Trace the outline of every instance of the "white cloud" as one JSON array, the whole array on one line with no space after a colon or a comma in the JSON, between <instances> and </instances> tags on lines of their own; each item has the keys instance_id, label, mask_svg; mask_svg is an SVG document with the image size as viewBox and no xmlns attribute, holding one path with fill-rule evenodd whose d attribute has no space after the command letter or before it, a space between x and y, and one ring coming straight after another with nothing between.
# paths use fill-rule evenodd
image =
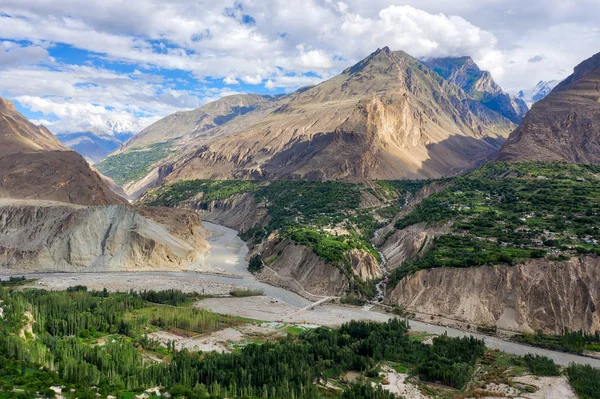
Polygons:
<instances>
[{"instance_id":1,"label":"white cloud","mask_svg":"<svg viewBox=\"0 0 600 399\"><path fill-rule=\"evenodd\" d=\"M210 85L264 84L267 90L282 89L288 91L330 77L375 50L386 45L395 50L403 50L416 57L430 57L471 55L482 68L490 70L498 82L506 88L528 87L541 79L560 79L569 74L574 65L598 51L600 2L593 0L566 1L562 0L473 0L451 1L427 0L242 0L199 1L119 0L88 2L66 0L1 0L0 31L0 92L13 98L21 98L24 104L58 119L53 128L63 130L104 122L116 112L149 121L178 109L192 108L229 91L211 90ZM88 65L69 65L52 59L54 44L63 44L94 53L100 66L106 61L137 65L137 71L127 74ZM186 71L198 80L186 82L187 90L174 90L173 82L154 72L155 68Z\"/></svg>"},{"instance_id":2,"label":"white cloud","mask_svg":"<svg viewBox=\"0 0 600 399\"><path fill-rule=\"evenodd\" d=\"M47 50L39 46L21 46L14 42L4 41L0 43L0 68L28 65L32 65L47 59L49 55Z\"/></svg>"},{"instance_id":3,"label":"white cloud","mask_svg":"<svg viewBox=\"0 0 600 399\"><path fill-rule=\"evenodd\" d=\"M257 74L258 75L251 76L247 75L241 78L244 83L256 85L262 83L262 79L263 80L261 76Z\"/></svg>"},{"instance_id":4,"label":"white cloud","mask_svg":"<svg viewBox=\"0 0 600 399\"><path fill-rule=\"evenodd\" d=\"M0 94L15 99L23 106L35 112L40 112L44 115L42 123L56 133L87 130L92 127L105 128L109 119L126 120L139 120L138 124L143 127L161 117L181 109L191 109L200 106L203 102L192 92L164 88L161 82L138 73L124 74L104 69L87 66L64 65L56 63L46 67L11 68L4 70L0 75Z\"/></svg>"},{"instance_id":5,"label":"white cloud","mask_svg":"<svg viewBox=\"0 0 600 399\"><path fill-rule=\"evenodd\" d=\"M223 83L227 85L235 85L239 84L239 82L235 77L231 76L228 76L223 79Z\"/></svg>"}]
</instances>

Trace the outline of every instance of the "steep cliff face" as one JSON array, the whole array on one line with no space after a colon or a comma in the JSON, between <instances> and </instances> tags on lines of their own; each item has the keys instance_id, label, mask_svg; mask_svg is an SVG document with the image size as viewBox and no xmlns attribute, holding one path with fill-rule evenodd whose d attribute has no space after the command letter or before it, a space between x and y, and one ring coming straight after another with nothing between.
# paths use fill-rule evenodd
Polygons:
<instances>
[{"instance_id":1,"label":"steep cliff face","mask_svg":"<svg viewBox=\"0 0 600 399\"><path fill-rule=\"evenodd\" d=\"M599 164L600 158L600 52L575 68L574 73L554 88L552 92L542 100L534 104L531 110L524 119L522 125L512 133L498 156L498 160L511 161L546 161Z\"/></svg>"},{"instance_id":2,"label":"steep cliff face","mask_svg":"<svg viewBox=\"0 0 600 399\"><path fill-rule=\"evenodd\" d=\"M400 265L400 264L423 254L429 249L436 237L446 233L448 229L442 227L436 228L429 228L422 224L417 224L401 230L393 231L385 240L379 249L387 261L388 270L392 271Z\"/></svg>"},{"instance_id":3,"label":"steep cliff face","mask_svg":"<svg viewBox=\"0 0 600 399\"><path fill-rule=\"evenodd\" d=\"M257 276L261 281L290 290L310 299L315 299L315 296L342 296L350 287L350 280L334 265L325 261L315 254L313 250L305 246L298 245L288 240L284 240L277 242L272 242L266 245L262 253L263 260L268 264Z\"/></svg>"},{"instance_id":4,"label":"steep cliff face","mask_svg":"<svg viewBox=\"0 0 600 399\"><path fill-rule=\"evenodd\" d=\"M420 271L403 279L389 295L389 302L403 306L410 311L445 317L474 325L495 325L501 329L519 332L533 332L541 329L549 333L561 333L564 328L572 330L595 331L600 328L600 258L584 257L566 262L554 262L544 259L532 260L518 266L496 266L460 269L434 269Z\"/></svg>"},{"instance_id":5,"label":"steep cliff face","mask_svg":"<svg viewBox=\"0 0 600 399\"><path fill-rule=\"evenodd\" d=\"M220 224L238 231L242 233L246 232L250 229L262 224L267 221L267 210L264 204L259 204L252 193L247 193L243 194L236 194L225 200L211 201L211 203L190 201L189 207L198 211L202 212L203 219L209 222Z\"/></svg>"},{"instance_id":6,"label":"steep cliff face","mask_svg":"<svg viewBox=\"0 0 600 399\"><path fill-rule=\"evenodd\" d=\"M424 61L424 63L445 79L461 87L471 99L481 102L485 106L492 110L497 112L513 122L519 125L527 112L528 108L525 102L521 99L504 92L500 86L494 81L490 73L480 69L471 57L450 57L446 58L437 58Z\"/></svg>"},{"instance_id":7,"label":"steep cliff face","mask_svg":"<svg viewBox=\"0 0 600 399\"><path fill-rule=\"evenodd\" d=\"M12 272L103 271L184 270L201 270L209 246L204 239L205 233L197 216L175 211L167 215L158 210L145 210L148 215L164 224L145 217L125 206L84 207L52 202L4 200L0 202L0 266L3 270Z\"/></svg>"}]
</instances>

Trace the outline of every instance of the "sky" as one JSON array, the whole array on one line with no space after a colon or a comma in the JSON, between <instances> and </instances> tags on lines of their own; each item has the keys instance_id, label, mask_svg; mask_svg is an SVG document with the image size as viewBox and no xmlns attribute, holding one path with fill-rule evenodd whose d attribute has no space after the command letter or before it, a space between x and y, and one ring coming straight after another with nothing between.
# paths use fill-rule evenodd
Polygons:
<instances>
[{"instance_id":1,"label":"sky","mask_svg":"<svg viewBox=\"0 0 600 399\"><path fill-rule=\"evenodd\" d=\"M469 55L507 91L533 87L539 80L564 79L578 63L600 51L600 0L590 0L294 0L0 0L0 96L11 99L25 116L57 133L84 131L93 128L105 129L112 120L138 130L173 112L195 108L226 95L247 92L270 94L284 93L328 79L385 45L421 58Z\"/></svg>"}]
</instances>

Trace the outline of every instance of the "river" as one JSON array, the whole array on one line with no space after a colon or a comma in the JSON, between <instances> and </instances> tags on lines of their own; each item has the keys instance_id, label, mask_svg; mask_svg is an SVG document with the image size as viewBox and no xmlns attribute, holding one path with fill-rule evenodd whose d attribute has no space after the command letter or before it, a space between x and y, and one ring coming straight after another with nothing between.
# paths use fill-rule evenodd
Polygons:
<instances>
[{"instance_id":1,"label":"river","mask_svg":"<svg viewBox=\"0 0 600 399\"><path fill-rule=\"evenodd\" d=\"M118 280L125 288L130 281L132 289L154 289L171 288L186 284L197 287L197 291L202 292L202 287L209 283L220 283L227 287L232 286L262 290L266 296L286 304L290 308L301 309L312 302L292 292L260 282L247 269L246 256L248 252L247 246L239 237L237 231L208 222L204 222L205 227L211 234L209 241L212 250L207 260L208 267L225 272L228 276L190 272L136 272L66 273L38 273L25 275L26 277L40 280L36 283L42 288L64 289L71 284L103 284L103 281ZM495 338L411 320L411 328L417 331L435 334L447 334L453 337L473 336L484 340L489 348L501 350L515 355L536 354L547 356L560 365L567 365L573 362L600 368L600 360L586 357L551 351L519 344ZM363 308L328 304L317 306L314 311L306 311L306 319L317 324L331 325L354 319L364 319L378 321L384 321L393 316L375 311L367 307ZM246 302L251 305L250 299L242 299L241 306ZM275 320L281 315L274 315Z\"/></svg>"}]
</instances>

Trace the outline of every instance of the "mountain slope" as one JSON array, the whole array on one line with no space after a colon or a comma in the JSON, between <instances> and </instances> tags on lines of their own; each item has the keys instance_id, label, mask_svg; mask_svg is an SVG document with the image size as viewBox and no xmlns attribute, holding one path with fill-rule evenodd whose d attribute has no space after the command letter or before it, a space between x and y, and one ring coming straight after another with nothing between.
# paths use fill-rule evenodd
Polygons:
<instances>
[{"instance_id":1,"label":"mountain slope","mask_svg":"<svg viewBox=\"0 0 600 399\"><path fill-rule=\"evenodd\" d=\"M600 52L576 67L573 74L563 81L547 96L542 100L536 103L525 117L521 126L513 132L499 154L498 159L514 161L525 160L554 161L578 163L600 163Z\"/></svg>"},{"instance_id":2,"label":"mountain slope","mask_svg":"<svg viewBox=\"0 0 600 399\"><path fill-rule=\"evenodd\" d=\"M116 137L98 130L92 130L88 132L84 132L61 134L56 135L60 142L78 153L93 163L98 162L117 149L127 140L133 136L133 134L120 134Z\"/></svg>"},{"instance_id":3,"label":"mountain slope","mask_svg":"<svg viewBox=\"0 0 600 399\"><path fill-rule=\"evenodd\" d=\"M123 199L109 189L81 156L63 146L46 128L35 126L16 110L13 104L6 100L0 98L0 197L52 200L85 205L101 205L126 203Z\"/></svg>"},{"instance_id":4,"label":"mountain slope","mask_svg":"<svg viewBox=\"0 0 600 399\"><path fill-rule=\"evenodd\" d=\"M417 60L402 52L393 52L384 47L336 77L318 85L279 99L276 109L258 114L251 113L219 128L220 139L206 141L201 134L196 139L203 141L197 147L162 169L168 172L167 181L187 179L259 178L274 179L280 178L343 179L352 180L371 179L426 178L456 174L480 164L495 153L514 124L502 116L468 97L461 88L443 79Z\"/></svg>"},{"instance_id":5,"label":"mountain slope","mask_svg":"<svg viewBox=\"0 0 600 399\"><path fill-rule=\"evenodd\" d=\"M125 152L134 148L141 148L175 139L180 139L188 135L193 136L222 125L240 116L256 110L274 101L278 97L253 94L239 94L225 97L192 111L178 112L164 118L151 125L129 140L119 152Z\"/></svg>"},{"instance_id":6,"label":"mountain slope","mask_svg":"<svg viewBox=\"0 0 600 399\"><path fill-rule=\"evenodd\" d=\"M503 91L501 87L497 85L488 71L481 70L476 64L471 57L450 57L431 59L424 62L424 63L445 79L460 86L472 99L477 100L489 108L499 113L513 122L517 124L521 123L522 119L528 110L526 103L521 99L513 96Z\"/></svg>"},{"instance_id":7,"label":"mountain slope","mask_svg":"<svg viewBox=\"0 0 600 399\"><path fill-rule=\"evenodd\" d=\"M44 126L36 126L28 121L24 116L17 112L16 108L10 101L0 98L0 156L4 156L11 153L15 153L33 151L62 151L67 150Z\"/></svg>"}]
</instances>

